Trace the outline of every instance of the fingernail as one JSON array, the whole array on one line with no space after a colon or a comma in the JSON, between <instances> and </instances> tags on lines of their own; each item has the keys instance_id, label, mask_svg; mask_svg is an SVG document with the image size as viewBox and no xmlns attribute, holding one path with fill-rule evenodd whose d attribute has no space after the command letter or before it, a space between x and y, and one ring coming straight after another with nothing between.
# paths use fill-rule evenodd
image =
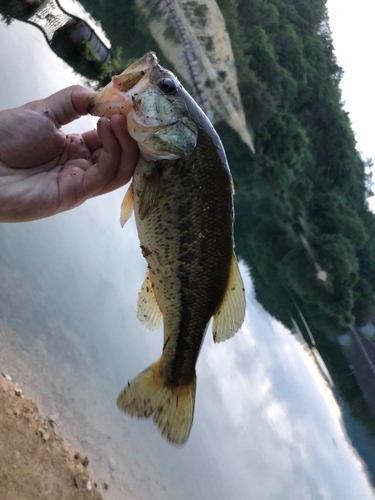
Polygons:
<instances>
[{"instance_id":1,"label":"fingernail","mask_svg":"<svg viewBox=\"0 0 375 500\"><path fill-rule=\"evenodd\" d=\"M98 126L104 127L108 126L109 120L108 118L103 116L103 117L100 118L98 122Z\"/></svg>"}]
</instances>

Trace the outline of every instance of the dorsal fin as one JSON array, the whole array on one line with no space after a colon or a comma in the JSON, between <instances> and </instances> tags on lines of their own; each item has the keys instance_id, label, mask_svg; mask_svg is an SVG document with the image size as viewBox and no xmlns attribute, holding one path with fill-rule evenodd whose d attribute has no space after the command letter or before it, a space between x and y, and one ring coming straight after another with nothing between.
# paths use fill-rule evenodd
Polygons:
<instances>
[{"instance_id":1,"label":"dorsal fin","mask_svg":"<svg viewBox=\"0 0 375 500\"><path fill-rule=\"evenodd\" d=\"M213 317L213 325L212 330L214 342L218 343L226 340L233 336L240 328L244 320L246 305L243 281L241 276L236 258L233 252L232 260L231 261L229 278L227 288L221 304L218 310Z\"/></svg>"}]
</instances>

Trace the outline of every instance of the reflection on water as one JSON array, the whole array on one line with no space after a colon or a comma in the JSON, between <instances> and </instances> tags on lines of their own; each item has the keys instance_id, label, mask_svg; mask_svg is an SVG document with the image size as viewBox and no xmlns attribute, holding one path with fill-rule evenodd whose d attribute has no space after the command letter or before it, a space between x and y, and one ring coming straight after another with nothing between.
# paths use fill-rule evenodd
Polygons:
<instances>
[{"instance_id":1,"label":"reflection on water","mask_svg":"<svg viewBox=\"0 0 375 500\"><path fill-rule=\"evenodd\" d=\"M115 406L116 397L126 382L159 356L162 346L162 331L149 332L138 323L135 314L137 293L143 281L146 265L141 255L133 221L122 231L118 222L122 191L89 202L72 212L34 223L0 226L0 368L13 376L30 396L40 402L45 413L54 416L57 429L73 444L89 454L96 479L110 484L107 499L232 499L277 500L373 498L373 492L360 459L349 443L343 427L341 410L305 347L282 326L271 318L254 299L246 269L242 268L248 293L247 318L241 332L224 344L214 345L210 334L206 336L197 367L198 381L195 418L189 442L181 449L167 445L151 422L133 420L119 413ZM50 51L39 35L15 23L9 29L0 24L0 56L6 77L0 81L0 107L4 108L46 95L78 80ZM17 68L21 61L31 83L24 89L17 82ZM91 118L69 130L93 127Z\"/></svg>"}]
</instances>

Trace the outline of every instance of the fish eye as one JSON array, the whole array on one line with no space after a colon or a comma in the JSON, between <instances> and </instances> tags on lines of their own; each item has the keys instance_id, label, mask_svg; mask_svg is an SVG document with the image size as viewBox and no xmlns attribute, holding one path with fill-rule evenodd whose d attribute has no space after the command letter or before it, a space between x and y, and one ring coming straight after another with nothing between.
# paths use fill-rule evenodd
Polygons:
<instances>
[{"instance_id":1,"label":"fish eye","mask_svg":"<svg viewBox=\"0 0 375 500\"><path fill-rule=\"evenodd\" d=\"M174 81L170 79L164 79L159 83L159 87L161 91L167 94L171 94L175 93L177 89L176 85Z\"/></svg>"}]
</instances>

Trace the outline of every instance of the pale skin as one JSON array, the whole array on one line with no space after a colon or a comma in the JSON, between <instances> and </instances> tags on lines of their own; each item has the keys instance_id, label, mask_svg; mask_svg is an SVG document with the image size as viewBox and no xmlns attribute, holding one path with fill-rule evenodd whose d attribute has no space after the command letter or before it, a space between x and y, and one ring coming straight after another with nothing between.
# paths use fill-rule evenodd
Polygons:
<instances>
[{"instance_id":1,"label":"pale skin","mask_svg":"<svg viewBox=\"0 0 375 500\"><path fill-rule=\"evenodd\" d=\"M129 136L125 117L115 114L111 119L101 118L96 129L82 134L66 134L61 131L61 127L88 113L88 107L95 92L80 86L72 86L41 100L32 102L18 108L0 111L0 222L24 222L48 217L75 208L90 198L115 190L128 182L133 174L138 156L138 149L135 141Z\"/></svg>"}]
</instances>

